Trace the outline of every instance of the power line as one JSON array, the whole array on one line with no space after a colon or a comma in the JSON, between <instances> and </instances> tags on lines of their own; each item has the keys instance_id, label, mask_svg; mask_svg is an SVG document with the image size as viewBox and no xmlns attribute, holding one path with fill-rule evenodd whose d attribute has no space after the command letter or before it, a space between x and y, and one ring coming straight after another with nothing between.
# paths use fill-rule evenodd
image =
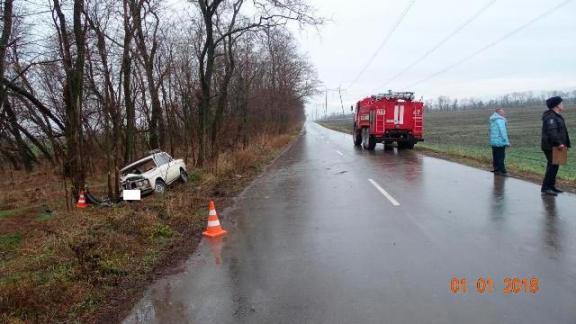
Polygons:
<instances>
[{"instance_id":1,"label":"power line","mask_svg":"<svg viewBox=\"0 0 576 324\"><path fill-rule=\"evenodd\" d=\"M417 65L437 50L455 36L466 27L474 21L493 5L497 0L491 0L481 8L449 34L421 56L389 79L375 90L381 89L388 84L393 81Z\"/></svg>"},{"instance_id":2,"label":"power line","mask_svg":"<svg viewBox=\"0 0 576 324\"><path fill-rule=\"evenodd\" d=\"M353 80L347 88L351 88L360 78L372 63L382 49L388 42L407 14L414 4L416 0L410 0L410 1L401 14L386 36L377 49L369 59L367 63L366 63L358 74Z\"/></svg>"},{"instance_id":3,"label":"power line","mask_svg":"<svg viewBox=\"0 0 576 324\"><path fill-rule=\"evenodd\" d=\"M508 33L496 40L488 44L469 55L454 63L448 66L425 78L411 84L405 88L411 88L436 77L451 70L456 67L466 62L489 49L509 38L513 36L534 23L545 17L549 15L573 1L574 0L566 0L541 14L524 24Z\"/></svg>"}]
</instances>

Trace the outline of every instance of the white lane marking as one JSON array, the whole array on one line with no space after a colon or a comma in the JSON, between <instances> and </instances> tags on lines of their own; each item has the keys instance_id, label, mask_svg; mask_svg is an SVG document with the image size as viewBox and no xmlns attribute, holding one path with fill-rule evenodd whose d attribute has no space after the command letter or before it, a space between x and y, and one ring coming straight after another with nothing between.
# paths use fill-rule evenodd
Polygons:
<instances>
[{"instance_id":1,"label":"white lane marking","mask_svg":"<svg viewBox=\"0 0 576 324\"><path fill-rule=\"evenodd\" d=\"M393 206L400 206L400 203L392 196L387 192L377 183L372 179L368 179L369 182L383 195L391 202Z\"/></svg>"},{"instance_id":2,"label":"white lane marking","mask_svg":"<svg viewBox=\"0 0 576 324\"><path fill-rule=\"evenodd\" d=\"M342 156L343 156L345 155L341 152L337 150L336 149L336 153Z\"/></svg>"}]
</instances>

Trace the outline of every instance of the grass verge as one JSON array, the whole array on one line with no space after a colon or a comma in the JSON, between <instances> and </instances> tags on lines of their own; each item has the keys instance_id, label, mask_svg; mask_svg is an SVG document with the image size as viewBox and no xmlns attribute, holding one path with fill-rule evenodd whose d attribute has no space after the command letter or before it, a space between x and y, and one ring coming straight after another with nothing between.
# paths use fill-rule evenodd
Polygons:
<instances>
[{"instance_id":1,"label":"grass verge","mask_svg":"<svg viewBox=\"0 0 576 324\"><path fill-rule=\"evenodd\" d=\"M262 138L246 149L221 154L213 167L190 171L189 183L177 185L162 196L153 195L140 202L118 205L111 208L94 208L66 210L65 204L48 193L42 194L46 189L57 193L58 181L51 185L44 181L33 181L39 174L12 173L4 177L3 189L12 182L30 184L18 194L11 194L8 190L0 192L0 251L0 322L14 323L27 322L116 322L122 319L133 303L153 279L164 274L194 251L206 224L208 199L214 199L220 211L275 157L299 134L295 132L289 135ZM35 205L22 210L21 205Z\"/></svg>"}]
</instances>

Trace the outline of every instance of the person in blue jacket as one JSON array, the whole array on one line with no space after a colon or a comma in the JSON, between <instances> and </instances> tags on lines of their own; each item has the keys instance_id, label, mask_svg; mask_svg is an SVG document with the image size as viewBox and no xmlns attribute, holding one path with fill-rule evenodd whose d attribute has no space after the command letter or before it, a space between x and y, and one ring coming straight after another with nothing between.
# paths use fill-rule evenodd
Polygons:
<instances>
[{"instance_id":1,"label":"person in blue jacket","mask_svg":"<svg viewBox=\"0 0 576 324\"><path fill-rule=\"evenodd\" d=\"M502 108L498 108L491 116L489 120L490 124L490 143L492 147L493 159L493 173L500 175L507 175L507 171L505 165L506 147L510 146L507 129L507 121L505 117L505 112Z\"/></svg>"}]
</instances>

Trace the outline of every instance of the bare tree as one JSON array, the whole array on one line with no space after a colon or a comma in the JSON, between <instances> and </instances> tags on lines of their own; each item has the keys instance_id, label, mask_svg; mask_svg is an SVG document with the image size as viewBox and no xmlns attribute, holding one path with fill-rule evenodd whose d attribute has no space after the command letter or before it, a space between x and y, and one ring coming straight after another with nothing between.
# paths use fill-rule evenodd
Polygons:
<instances>
[{"instance_id":1,"label":"bare tree","mask_svg":"<svg viewBox=\"0 0 576 324\"><path fill-rule=\"evenodd\" d=\"M164 122L159 95L159 85L154 74L155 62L159 44L158 38L160 23L160 19L157 12L157 3L153 0L130 0L131 17L133 21L135 34L135 41L145 74L151 101L151 111L149 137L149 142L150 148L157 148L165 145L165 135Z\"/></svg>"},{"instance_id":2,"label":"bare tree","mask_svg":"<svg viewBox=\"0 0 576 324\"><path fill-rule=\"evenodd\" d=\"M60 0L53 0L53 21L58 33L59 47L66 79L63 91L64 102L66 113L66 121L65 134L67 145L67 151L65 173L71 177L73 189L73 194L77 196L80 190L84 189L86 176L85 172L83 142L84 141L81 116L82 110L83 79L84 75L85 55L86 25L83 19L84 4L84 0L73 0L73 7L72 33L69 33L68 24Z\"/></svg>"},{"instance_id":3,"label":"bare tree","mask_svg":"<svg viewBox=\"0 0 576 324\"><path fill-rule=\"evenodd\" d=\"M247 145L254 137L283 132L302 122L304 102L316 86L314 71L308 63L299 56L286 25L290 22L305 25L316 25L322 22L310 14L311 10L304 0L275 1L271 0L252 1L248 9L245 0L190 1L186 19L173 20L159 0L92 1L88 0L51 0L47 7L52 23L44 29L45 37L32 40L24 33L16 37L6 34L15 30L9 19L3 18L0 86L0 160L14 167L30 168L45 161L63 162L65 176L71 178L74 195L84 187L87 175L100 172L103 165L110 174L109 196L118 196L118 177L116 173L122 162L127 163L147 149L161 147L175 154L182 154L196 165L205 165L214 161L217 154L238 144ZM4 17L14 17L9 13L13 0L2 2ZM23 8L32 5L22 2Z\"/></svg>"}]
</instances>

